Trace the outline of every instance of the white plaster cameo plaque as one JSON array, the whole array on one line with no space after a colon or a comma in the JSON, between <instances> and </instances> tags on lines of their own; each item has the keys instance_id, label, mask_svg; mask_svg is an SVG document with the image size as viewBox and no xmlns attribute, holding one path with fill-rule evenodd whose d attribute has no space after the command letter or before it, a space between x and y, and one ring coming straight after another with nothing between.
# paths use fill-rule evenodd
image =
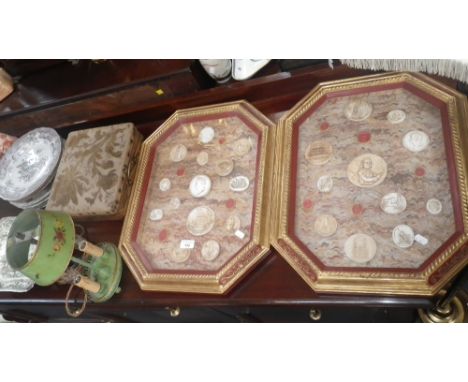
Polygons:
<instances>
[{"instance_id":1,"label":"white plaster cameo plaque","mask_svg":"<svg viewBox=\"0 0 468 382\"><path fill-rule=\"evenodd\" d=\"M215 260L218 256L220 252L220 246L218 242L214 240L209 240L203 244L201 251L202 258L207 261L211 261Z\"/></svg>"},{"instance_id":2,"label":"white plaster cameo plaque","mask_svg":"<svg viewBox=\"0 0 468 382\"><path fill-rule=\"evenodd\" d=\"M158 221L162 219L164 214L162 209L155 209L151 210L149 217L151 221Z\"/></svg>"},{"instance_id":3,"label":"white plaster cameo plaque","mask_svg":"<svg viewBox=\"0 0 468 382\"><path fill-rule=\"evenodd\" d=\"M370 236L362 233L358 233L351 236L346 240L344 247L344 251L346 256L353 261L359 263L365 263L373 259L376 253L377 246L375 240Z\"/></svg>"},{"instance_id":4,"label":"white plaster cameo plaque","mask_svg":"<svg viewBox=\"0 0 468 382\"><path fill-rule=\"evenodd\" d=\"M331 236L336 232L337 228L337 223L336 219L332 216L327 214L322 214L324 215L319 215L315 221L314 225L314 229L316 233L323 237L327 237Z\"/></svg>"},{"instance_id":5,"label":"white plaster cameo plaque","mask_svg":"<svg viewBox=\"0 0 468 382\"><path fill-rule=\"evenodd\" d=\"M225 223L225 227L227 231L233 233L240 229L241 223L239 216L236 214L231 214L227 219Z\"/></svg>"},{"instance_id":6,"label":"white plaster cameo plaque","mask_svg":"<svg viewBox=\"0 0 468 382\"><path fill-rule=\"evenodd\" d=\"M368 188L374 187L383 182L387 174L387 164L382 157L372 154L363 154L353 159L348 166L347 175L350 182L359 187Z\"/></svg>"},{"instance_id":7,"label":"white plaster cameo plaque","mask_svg":"<svg viewBox=\"0 0 468 382\"><path fill-rule=\"evenodd\" d=\"M391 111L387 114L387 119L390 123L395 124L396 124L400 123L404 121L406 117L406 113L405 112L401 110L396 109Z\"/></svg>"},{"instance_id":8,"label":"white plaster cameo plaque","mask_svg":"<svg viewBox=\"0 0 468 382\"><path fill-rule=\"evenodd\" d=\"M237 156L244 156L248 154L252 148L252 143L250 139L251 138L241 138L234 143L234 151Z\"/></svg>"},{"instance_id":9,"label":"white plaster cameo plaque","mask_svg":"<svg viewBox=\"0 0 468 382\"><path fill-rule=\"evenodd\" d=\"M210 207L206 206L200 206L195 208L190 212L188 216L186 225L187 229L192 235L197 236L201 236L211 231L214 225L215 221L215 213Z\"/></svg>"},{"instance_id":10,"label":"white plaster cameo plaque","mask_svg":"<svg viewBox=\"0 0 468 382\"><path fill-rule=\"evenodd\" d=\"M171 150L170 155L170 159L174 162L179 162L186 158L187 152L187 148L182 144L176 144Z\"/></svg>"},{"instance_id":11,"label":"white plaster cameo plaque","mask_svg":"<svg viewBox=\"0 0 468 382\"><path fill-rule=\"evenodd\" d=\"M180 248L176 248L170 253L170 257L173 262L180 263L186 262L189 258L191 253L191 249Z\"/></svg>"},{"instance_id":12,"label":"white plaster cameo plaque","mask_svg":"<svg viewBox=\"0 0 468 382\"><path fill-rule=\"evenodd\" d=\"M331 159L333 154L333 150L332 146L328 142L322 141L317 141L310 143L306 149L305 157L308 161L314 165L322 165L326 163Z\"/></svg>"},{"instance_id":13,"label":"white plaster cameo plaque","mask_svg":"<svg viewBox=\"0 0 468 382\"><path fill-rule=\"evenodd\" d=\"M419 152L425 149L428 145L430 140L427 134L421 131L414 130L407 133L404 137L402 143L405 148L412 152Z\"/></svg>"},{"instance_id":14,"label":"white plaster cameo plaque","mask_svg":"<svg viewBox=\"0 0 468 382\"><path fill-rule=\"evenodd\" d=\"M429 199L426 204L426 208L428 212L434 215L438 215L442 210L442 204L438 199L432 198L433 199Z\"/></svg>"},{"instance_id":15,"label":"white plaster cameo plaque","mask_svg":"<svg viewBox=\"0 0 468 382\"><path fill-rule=\"evenodd\" d=\"M201 166L203 166L207 164L209 160L209 156L208 152L204 151L203 151L198 154L196 159L197 163Z\"/></svg>"},{"instance_id":16,"label":"white plaster cameo plaque","mask_svg":"<svg viewBox=\"0 0 468 382\"><path fill-rule=\"evenodd\" d=\"M192 196L196 198L200 198L205 196L210 192L211 188L211 181L209 177L205 175L197 175L191 180L190 184L189 189Z\"/></svg>"},{"instance_id":17,"label":"white plaster cameo plaque","mask_svg":"<svg viewBox=\"0 0 468 382\"><path fill-rule=\"evenodd\" d=\"M199 141L203 144L207 144L211 142L214 138L215 136L215 131L212 127L208 126L202 129L199 134Z\"/></svg>"},{"instance_id":18,"label":"white plaster cameo plaque","mask_svg":"<svg viewBox=\"0 0 468 382\"><path fill-rule=\"evenodd\" d=\"M250 183L248 178L244 176L236 176L230 180L229 186L232 191L239 192L245 191L249 186Z\"/></svg>"},{"instance_id":19,"label":"white plaster cameo plaque","mask_svg":"<svg viewBox=\"0 0 468 382\"><path fill-rule=\"evenodd\" d=\"M366 119L371 115L372 111L372 105L365 101L361 100L352 101L346 106L345 113L346 118L352 121L362 121Z\"/></svg>"},{"instance_id":20,"label":"white plaster cameo plaque","mask_svg":"<svg viewBox=\"0 0 468 382\"><path fill-rule=\"evenodd\" d=\"M164 192L170 190L171 186L171 182L168 178L164 178L160 181L159 186L160 190Z\"/></svg>"},{"instance_id":21,"label":"white plaster cameo plaque","mask_svg":"<svg viewBox=\"0 0 468 382\"><path fill-rule=\"evenodd\" d=\"M332 177L328 175L324 175L319 178L317 182L317 187L320 192L326 193L331 191L333 187L333 181Z\"/></svg>"},{"instance_id":22,"label":"white plaster cameo plaque","mask_svg":"<svg viewBox=\"0 0 468 382\"><path fill-rule=\"evenodd\" d=\"M230 174L233 170L234 166L234 163L232 159L225 159L216 163L216 171L217 175L222 176L226 176Z\"/></svg>"},{"instance_id":23,"label":"white plaster cameo plaque","mask_svg":"<svg viewBox=\"0 0 468 382\"><path fill-rule=\"evenodd\" d=\"M403 212L406 208L407 205L406 198L402 195L398 193L394 192L393 193L389 193L384 196L381 200L380 206L383 211L389 214L397 214Z\"/></svg>"},{"instance_id":24,"label":"white plaster cameo plaque","mask_svg":"<svg viewBox=\"0 0 468 382\"><path fill-rule=\"evenodd\" d=\"M392 233L392 237L394 242L398 247L403 248L408 248L412 246L414 242L415 237L413 229L410 226L402 224L395 227Z\"/></svg>"}]
</instances>

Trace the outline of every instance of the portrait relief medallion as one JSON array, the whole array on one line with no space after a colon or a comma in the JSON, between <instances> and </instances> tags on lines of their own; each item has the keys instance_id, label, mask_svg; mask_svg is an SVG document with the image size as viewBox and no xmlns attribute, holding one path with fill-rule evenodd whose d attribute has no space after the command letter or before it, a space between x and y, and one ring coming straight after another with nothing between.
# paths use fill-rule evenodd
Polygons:
<instances>
[{"instance_id":1,"label":"portrait relief medallion","mask_svg":"<svg viewBox=\"0 0 468 382\"><path fill-rule=\"evenodd\" d=\"M372 154L363 154L353 159L348 166L347 175L350 182L359 187L366 188L374 187L383 182L387 174L387 165L384 159L379 156Z\"/></svg>"},{"instance_id":2,"label":"portrait relief medallion","mask_svg":"<svg viewBox=\"0 0 468 382\"><path fill-rule=\"evenodd\" d=\"M205 175L195 175L197 176L193 177L190 183L189 188L191 195L196 198L200 198L205 196L210 192L212 183L209 177Z\"/></svg>"}]
</instances>

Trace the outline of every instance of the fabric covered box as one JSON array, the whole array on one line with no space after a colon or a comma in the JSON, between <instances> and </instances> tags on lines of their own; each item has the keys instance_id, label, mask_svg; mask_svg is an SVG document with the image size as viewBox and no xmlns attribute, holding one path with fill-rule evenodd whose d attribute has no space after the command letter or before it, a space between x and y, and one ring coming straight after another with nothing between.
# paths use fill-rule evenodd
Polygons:
<instances>
[{"instance_id":1,"label":"fabric covered box","mask_svg":"<svg viewBox=\"0 0 468 382\"><path fill-rule=\"evenodd\" d=\"M142 141L142 137L131 122L77 131L69 134L46 209L67 212L75 219L80 220L106 219L111 220L123 218L125 213L133 179L134 171Z\"/></svg>"}]
</instances>

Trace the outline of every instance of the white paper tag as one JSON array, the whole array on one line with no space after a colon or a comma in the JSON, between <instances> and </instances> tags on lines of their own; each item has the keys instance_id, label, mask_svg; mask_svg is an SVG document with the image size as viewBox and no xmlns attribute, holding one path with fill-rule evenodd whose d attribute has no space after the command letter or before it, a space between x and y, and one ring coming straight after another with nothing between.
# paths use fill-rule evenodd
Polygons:
<instances>
[{"instance_id":1,"label":"white paper tag","mask_svg":"<svg viewBox=\"0 0 468 382\"><path fill-rule=\"evenodd\" d=\"M234 235L241 239L244 239L245 235L246 234L239 230L236 230L234 234L236 234Z\"/></svg>"},{"instance_id":2,"label":"white paper tag","mask_svg":"<svg viewBox=\"0 0 468 382\"><path fill-rule=\"evenodd\" d=\"M415 241L420 244L424 246L428 244L428 239L422 235L416 234L414 238Z\"/></svg>"},{"instance_id":3,"label":"white paper tag","mask_svg":"<svg viewBox=\"0 0 468 382\"><path fill-rule=\"evenodd\" d=\"M181 240L180 244L180 248L183 249L193 249L195 245L195 241L193 240Z\"/></svg>"}]
</instances>

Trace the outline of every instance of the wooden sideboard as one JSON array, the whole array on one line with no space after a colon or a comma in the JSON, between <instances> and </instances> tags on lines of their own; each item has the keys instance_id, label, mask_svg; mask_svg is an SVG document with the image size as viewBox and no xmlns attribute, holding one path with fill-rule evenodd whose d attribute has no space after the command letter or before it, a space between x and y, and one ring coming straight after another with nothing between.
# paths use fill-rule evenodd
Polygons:
<instances>
[{"instance_id":1,"label":"wooden sideboard","mask_svg":"<svg viewBox=\"0 0 468 382\"><path fill-rule=\"evenodd\" d=\"M320 82L358 76L370 73L340 65L331 68L326 64L314 63L289 71L284 71L285 64L275 59L252 79L241 82L230 82L219 87L203 72L195 60L153 60L128 62L78 63L89 70L74 68L71 63L60 62L60 76L52 68L18 78L17 92L0 104L0 132L18 136L38 126L54 127L65 138L70 131L120 122L134 122L145 138L177 109L244 99L250 102L271 119L275 121ZM323 321L330 322L409 322L418 321L417 309L431 307L435 299L419 297L316 294L275 251L271 250L269 255L228 293L222 296L212 295L148 292L141 291L128 269L124 267L120 293L104 304L89 304L85 313L78 321L209 322L282 321L299 322ZM0 312L5 318L21 321L56 321L67 320L64 303L67 286L54 285L46 288L37 286L25 294L0 293ZM108 241L118 243L123 221L87 223L86 227L89 240L95 242ZM16 215L19 210L0 200L0 217ZM455 88L456 82L439 79ZM110 72L106 74L105 64ZM79 304L81 297L76 295Z\"/></svg>"}]
</instances>

